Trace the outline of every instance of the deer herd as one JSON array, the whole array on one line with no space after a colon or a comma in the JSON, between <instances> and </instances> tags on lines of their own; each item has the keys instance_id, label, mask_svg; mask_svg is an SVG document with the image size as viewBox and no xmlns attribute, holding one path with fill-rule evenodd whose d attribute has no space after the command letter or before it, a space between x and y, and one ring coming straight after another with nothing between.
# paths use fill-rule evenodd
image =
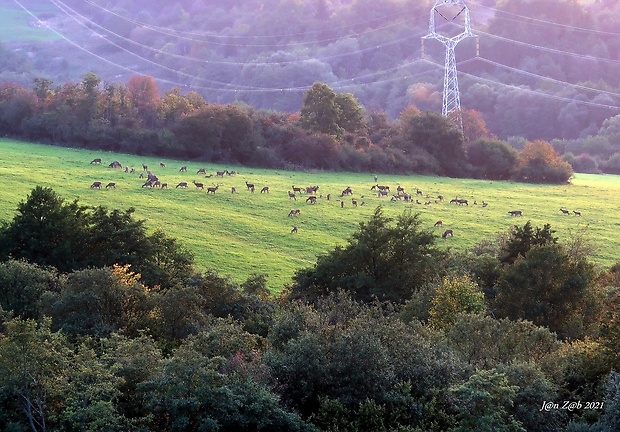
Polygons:
<instances>
[{"instance_id":1,"label":"deer herd","mask_svg":"<svg viewBox=\"0 0 620 432\"><path fill-rule=\"evenodd\" d=\"M415 193L407 193L404 187L399 184L396 187L396 193L392 195L390 185L380 185L377 181L378 177L374 176L375 184L369 187L370 197L374 191L377 198L389 198L390 202L402 201L412 204L427 205L444 203L445 197L441 195L432 196L424 193L419 188L415 188ZM318 185L303 187L292 185L291 190L287 191L289 200L297 201L297 197L305 194L305 203L312 205L317 204L319 199L331 201L332 193L318 194L319 189ZM150 171L147 164L142 164L142 171L138 177L146 179L141 188L155 188L166 189L169 184L161 182L159 178ZM340 207L345 208L345 197L349 198L352 207L364 206L366 202L353 198L353 189L348 185L337 196ZM234 176L238 173L233 170L216 171L215 175L207 173L207 169L203 167L196 170L196 175L202 174L206 178L218 178L223 179L230 176ZM206 194L216 194L222 184L215 183L211 186L207 186L203 183L192 179L191 183L197 189L206 191ZM470 200L457 197L449 201L448 203L466 207L470 207ZM581 211L560 208L560 212L564 215L582 216ZM441 235L443 239L454 236L454 229L445 229ZM507 213L514 218L523 216L523 210L511 210ZM107 167L114 169L123 169L123 165L118 161L113 161ZM174 189L188 189L190 183L181 180ZM256 185L245 180L246 191L254 193ZM91 184L90 189L102 189L104 183L100 181L95 181ZM301 215L301 209L291 209L287 216L297 217ZM261 194L269 194L270 190L269 186L263 186L259 188ZM136 169L125 166L123 172L132 174L136 173ZM108 182L104 189L116 189L116 182ZM434 228L444 228L444 221L439 220L434 223ZM89 164L102 165L102 158L95 158ZM188 166L181 166L178 171L183 174L188 172ZM238 193L237 188L232 186L230 191L233 195ZM490 205L483 200L479 206L485 208ZM290 233L298 233L298 226L294 226ZM158 166L163 170L167 165L161 161ZM472 205L477 206L478 202L474 201ZM364 199L364 194L359 196ZM419 200L424 198L424 203Z\"/></svg>"}]
</instances>

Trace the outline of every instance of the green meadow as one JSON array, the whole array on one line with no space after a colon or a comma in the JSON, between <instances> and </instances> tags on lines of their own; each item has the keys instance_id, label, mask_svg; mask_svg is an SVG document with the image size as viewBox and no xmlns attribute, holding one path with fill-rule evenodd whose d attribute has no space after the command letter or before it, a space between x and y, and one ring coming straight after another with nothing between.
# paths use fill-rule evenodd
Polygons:
<instances>
[{"instance_id":1,"label":"green meadow","mask_svg":"<svg viewBox=\"0 0 620 432\"><path fill-rule=\"evenodd\" d=\"M387 215L396 216L406 209L419 213L424 226L440 235L446 229L452 229L455 236L437 240L440 245L460 250L472 247L484 240L494 240L498 233L529 220L537 227L549 222L561 240L584 233L597 247L592 259L598 266L607 267L620 260L620 200L620 176L578 174L570 185L536 185L499 181L490 181L421 176L378 175L378 184L389 185L393 193L399 184L415 196L416 187L425 195L416 197L423 203L392 202L370 190L374 184L373 173L296 172L173 160L132 155L48 146L3 139L0 143L0 220L8 221L14 216L16 207L36 185L52 188L68 201L78 198L81 204L123 209L135 207L137 219L144 219L149 230L160 228L180 241L195 254L197 267L203 270L209 268L240 282L253 273L266 274L270 290L279 291L289 282L295 270L313 264L317 256L345 243L350 234L382 204ZM138 177L144 162L169 188L142 188L143 180ZM287 196L293 185L300 187L319 185L317 204L306 203L306 194L298 195L296 202ZM114 159L137 170L134 175L107 166ZM365 205L352 206L351 197L345 197L341 208L340 192L348 186L353 190L353 199ZM95 181L116 183L116 189L91 189L90 185ZM191 181L202 182L207 187L220 185L215 195L196 188ZM225 169L238 171L236 175L216 178L215 173ZM450 204L449 200L456 197L469 200L469 206ZM507 213L513 210L522 210L523 218L514 218ZM256 185L254 194L246 189L245 181ZM180 181L189 183L188 189L174 188ZM300 216L288 216L291 209L301 209ZM437 195L445 195L445 202L435 203ZM211 178L196 173L204 167ZM103 164L89 164L95 158L102 158ZM560 208L570 209L571 215L562 215ZM443 221L443 228L433 226L437 220ZM269 187L269 193L259 193L264 186ZM183 164L188 167L187 172L178 171ZM298 227L298 233L290 233L294 225ZM573 210L582 212L582 217L574 215ZM231 194L232 186L239 193Z\"/></svg>"},{"instance_id":2,"label":"green meadow","mask_svg":"<svg viewBox=\"0 0 620 432\"><path fill-rule=\"evenodd\" d=\"M52 31L42 26L37 27L30 24L36 20L32 16L15 4L11 2L7 4L0 5L0 41L5 42L28 41L57 40L60 37ZM52 4L32 4L26 3L25 6L36 14L45 14L52 15L59 12Z\"/></svg>"}]
</instances>

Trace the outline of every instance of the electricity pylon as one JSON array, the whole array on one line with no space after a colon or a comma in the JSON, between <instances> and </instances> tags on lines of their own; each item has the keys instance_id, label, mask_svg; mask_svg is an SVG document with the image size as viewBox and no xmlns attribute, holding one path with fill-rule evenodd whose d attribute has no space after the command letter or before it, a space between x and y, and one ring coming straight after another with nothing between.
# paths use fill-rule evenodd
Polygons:
<instances>
[{"instance_id":1,"label":"electricity pylon","mask_svg":"<svg viewBox=\"0 0 620 432\"><path fill-rule=\"evenodd\" d=\"M470 15L468 7L463 0L436 0L434 5L430 13L429 32L423 39L436 39L444 45L446 50L445 61L443 99L442 114L454 121L459 128L463 129L460 101L455 50L458 43L467 38L472 37L476 37L471 30ZM451 22L464 13L464 31L454 36L450 37L441 34L436 31L435 22L435 16L438 15L447 21ZM447 16L441 13L440 8L446 9L445 7L458 12Z\"/></svg>"}]
</instances>

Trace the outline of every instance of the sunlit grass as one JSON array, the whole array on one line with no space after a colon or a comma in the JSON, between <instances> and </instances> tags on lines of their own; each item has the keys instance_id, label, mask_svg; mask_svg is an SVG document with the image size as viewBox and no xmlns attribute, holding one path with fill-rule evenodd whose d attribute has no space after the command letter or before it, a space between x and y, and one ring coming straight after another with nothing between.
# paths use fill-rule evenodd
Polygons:
<instances>
[{"instance_id":1,"label":"sunlit grass","mask_svg":"<svg viewBox=\"0 0 620 432\"><path fill-rule=\"evenodd\" d=\"M540 185L422 176L379 175L379 183L388 185L394 190L399 183L410 193L419 188L425 196L417 197L422 203L431 200L430 205L389 201L370 191L374 173L362 174L268 170L163 159L39 145L0 139L0 220L8 221L12 218L17 205L37 185L51 187L68 201L78 198L82 204L121 208L136 207L136 217L146 220L148 229L161 228L194 252L198 269L211 268L240 282L253 273L267 274L270 289L281 290L297 269L313 265L317 255L330 251L337 244L343 244L361 221L367 220L378 204L384 204L386 215L395 217L405 209L420 213L424 226L440 235L443 229L454 229L454 237L437 241L442 247L469 248L484 240L493 240L498 232L508 230L513 223L523 225L528 219L537 227L549 222L562 240L587 228L587 236L599 247L592 258L599 266L608 266L620 260L619 207L620 177L605 175L578 175L571 185ZM297 201L290 200L287 193L293 185L302 187L318 185L322 197L315 205L305 204L306 194L299 196ZM140 188L144 181L138 178L143 162L169 186L168 190ZM212 174L222 169L237 170L236 176L206 178L195 173L203 166ZM364 206L352 207L351 198L344 198L345 208L340 207L339 194L347 185L353 189L355 199ZM132 175L107 166L113 159L134 168L138 172ZM204 183L205 187L220 184L219 190L213 196L192 186L191 180ZM93 181L116 182L117 189L90 190ZM470 200L470 206L449 205L449 199L456 197ZM582 212L583 217L562 215L559 207ZM507 213L511 210L523 210L524 218L514 218ZM256 184L257 188L253 194L246 189L245 181ZM187 190L174 188L181 180L190 183ZM293 208L302 210L298 217L286 216ZM435 197L440 194L446 197L446 202L435 204ZM89 164L96 156L103 159L103 165ZM443 228L432 227L437 220L443 220ZM269 186L270 193L258 193L263 186ZM188 165L187 173L178 172L182 165ZM297 234L290 233L294 225L300 227ZM329 202L324 198L329 192L333 196ZM158 167L161 160L167 164L165 168ZM231 194L231 187L236 187L238 194ZM482 201L489 203L488 208L481 207Z\"/></svg>"}]
</instances>

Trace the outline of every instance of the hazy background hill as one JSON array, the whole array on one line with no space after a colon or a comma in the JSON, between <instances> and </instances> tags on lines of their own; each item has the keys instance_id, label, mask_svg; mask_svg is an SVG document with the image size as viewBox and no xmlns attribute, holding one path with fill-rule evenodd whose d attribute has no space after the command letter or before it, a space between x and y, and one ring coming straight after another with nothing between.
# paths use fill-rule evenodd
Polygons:
<instances>
[{"instance_id":1,"label":"hazy background hill","mask_svg":"<svg viewBox=\"0 0 620 432\"><path fill-rule=\"evenodd\" d=\"M421 37L427 34L432 1L421 0L283 1L228 0L224 1L24 0L5 2L1 5L3 25L0 52L1 78L30 86L34 77L43 76L56 82L79 81L90 70L108 82L124 82L137 73L152 75L163 89L174 86L199 92L209 102L225 103L239 101L261 108L295 113L300 109L304 92L317 80L340 92L352 93L368 109L383 110L393 119L408 105L440 111L443 80L444 49L438 41L425 40L423 62ZM457 48L462 107L480 111L490 130L503 140L515 135L531 139L580 139L598 132L604 120L619 114L619 42L620 6L616 1L514 0L468 0L474 32L479 36L480 56L476 57L476 39L464 40ZM450 34L460 30L463 21L459 11L446 10L435 18L438 30Z\"/></svg>"}]
</instances>

